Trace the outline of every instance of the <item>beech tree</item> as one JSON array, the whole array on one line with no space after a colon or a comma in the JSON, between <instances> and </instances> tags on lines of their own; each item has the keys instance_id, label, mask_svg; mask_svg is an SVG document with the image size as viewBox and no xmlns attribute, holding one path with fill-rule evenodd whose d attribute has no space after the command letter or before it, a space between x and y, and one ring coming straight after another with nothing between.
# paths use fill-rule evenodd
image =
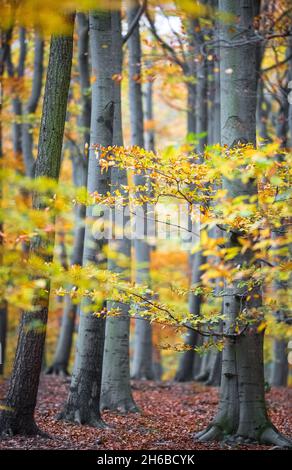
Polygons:
<instances>
[{"instance_id":1,"label":"beech tree","mask_svg":"<svg viewBox=\"0 0 292 470\"><path fill-rule=\"evenodd\" d=\"M3 164L3 160L2 123L2 114L3 92L3 85L4 65L8 50L7 40L9 40L9 34L5 33L1 29L0 67L0 87L1 85L0 94L0 164L2 170ZM5 356L6 350L7 324L7 303L3 299L0 306L0 344L1 352L0 371L0 375L2 375L4 371ZM1 233L0 242L0 266L3 262L3 225L1 220L0 229ZM2 185L1 183L0 191L1 203L2 208Z\"/></svg>"},{"instance_id":2,"label":"beech tree","mask_svg":"<svg viewBox=\"0 0 292 470\"><path fill-rule=\"evenodd\" d=\"M49 303L50 283L47 279L45 289L39 293L34 302L35 311L22 312L18 341L14 364L4 408L1 412L0 417L0 429L2 434L36 434L40 432L35 423L34 418L38 387L43 355L45 337ZM47 73L38 147L38 153L35 167L34 178L47 177L58 179L60 168L63 136L71 71L73 44L73 15L68 20L68 26L71 30L71 34L67 36L53 36L51 40L49 61ZM44 257L44 241L39 237L35 237L30 243L30 255L37 254ZM41 198L36 195L33 200L33 207L40 211L44 209ZM45 244L53 243L53 234ZM46 253L45 260L50 261L52 256ZM35 322L39 323L39 328L35 328Z\"/></svg>"},{"instance_id":3,"label":"beech tree","mask_svg":"<svg viewBox=\"0 0 292 470\"><path fill-rule=\"evenodd\" d=\"M110 54L112 50L112 19L110 11L92 11L89 16L89 31L93 81L92 88L92 97L89 158L87 188L90 193L97 192L104 195L110 190L109 174L103 171L96 161L96 152L100 152L101 147L107 147L113 144L114 111L114 103L112 73L112 60ZM104 315L96 316L94 307L90 308L91 299L84 299L80 307L80 316L77 343L77 348L69 395L63 411L59 417L63 419L81 424L85 424L98 427L104 425L100 415L100 402L105 325ZM105 245L105 239L95 240L92 226L86 225L83 258L83 264L101 262L100 257L105 262L103 249ZM94 220L94 209L91 205L87 206L86 215L88 219Z\"/></svg>"},{"instance_id":4,"label":"beech tree","mask_svg":"<svg viewBox=\"0 0 292 470\"><path fill-rule=\"evenodd\" d=\"M88 167L87 148L90 138L89 134L90 128L91 106L91 96L89 95L90 83L88 48L89 36L88 17L83 13L77 13L76 17L78 33L78 60L80 80L80 84L82 96L82 113L80 119L80 126L83 132L82 144L76 153L75 147L72 159L72 164L73 182L76 188L86 187ZM71 297L68 293L65 298L60 332L52 365L47 370L47 374L68 375L68 368L73 339L76 317L78 309L78 304L73 302ZM86 213L86 206L79 203L75 209L75 221L74 242L71 260L71 265L80 266L82 265L84 243L85 225L84 221Z\"/></svg>"},{"instance_id":5,"label":"beech tree","mask_svg":"<svg viewBox=\"0 0 292 470\"><path fill-rule=\"evenodd\" d=\"M138 410L132 395L130 380L130 367L129 344L130 327L129 304L125 303L108 301L108 310L117 309L121 313L116 317L107 316L106 326L102 382L101 408L123 412L134 412ZM122 51L123 40L121 32L121 11L114 11L111 18L112 24L112 62L114 81L113 87L114 107L113 134L113 145L123 145L121 105L121 95ZM125 279L129 279L131 255L131 241L124 232L120 238L119 231L124 230L130 219L130 214L126 214L127 208L121 208L123 215L122 227L119 220L115 220L114 229L116 233L110 241L109 245L114 257L109 260L108 266L111 271L123 274ZM111 171L111 192L113 193L128 184L127 171L114 168ZM123 256L126 267L119 266L119 260L114 258L119 254ZM117 234L117 240L113 239ZM127 194L123 196L127 199Z\"/></svg>"},{"instance_id":6,"label":"beech tree","mask_svg":"<svg viewBox=\"0 0 292 470\"><path fill-rule=\"evenodd\" d=\"M259 331L258 324L249 326L236 340L228 340L223 351L223 359L220 398L218 413L208 428L197 436L202 441L221 439L228 435L241 441L247 439L282 446L289 445L289 441L279 433L270 422L266 412L264 385L263 354L264 331ZM256 51L253 24L257 3L253 0L237 3L227 0L219 0L219 11L239 19L238 27L244 39L240 45L237 43L236 36L228 21L221 23L220 42L221 137L221 143L232 148L244 143L256 144L256 96L257 84ZM260 307L262 301L260 289L255 287L250 297L235 279L232 283L225 283L224 295L225 331L232 331L236 320L244 304L248 309ZM232 181L224 179L224 187L231 198L242 196L250 198L258 193L255 181L251 179L245 184L236 179ZM228 246L235 246L239 244L240 231L226 232ZM242 265L249 262L250 255L247 249L244 255L236 256L232 262Z\"/></svg>"},{"instance_id":7,"label":"beech tree","mask_svg":"<svg viewBox=\"0 0 292 470\"><path fill-rule=\"evenodd\" d=\"M131 132L131 144L144 148L144 124L143 106L141 82L141 48L139 24L138 23L128 41L129 57L129 89ZM132 368L132 378L139 379L153 379L152 350L152 336L151 325L147 319L137 317L135 325L134 352ZM135 281L139 284L150 284L149 272L150 254L151 249L146 239L147 221L147 213L142 221L144 228L143 233L139 234L137 228L142 224L138 213L135 218L136 230L136 234L134 240L135 264ZM139 9L139 5L136 1L127 12L129 28L133 23ZM135 186L145 187L146 181L143 175L139 176L135 175ZM148 209L144 205L144 211Z\"/></svg>"}]
</instances>

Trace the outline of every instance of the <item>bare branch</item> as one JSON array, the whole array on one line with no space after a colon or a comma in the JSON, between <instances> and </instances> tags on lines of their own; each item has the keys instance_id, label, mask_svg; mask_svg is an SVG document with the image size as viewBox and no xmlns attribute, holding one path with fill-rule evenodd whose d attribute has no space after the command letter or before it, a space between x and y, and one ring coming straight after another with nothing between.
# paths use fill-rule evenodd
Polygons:
<instances>
[{"instance_id":1,"label":"bare branch","mask_svg":"<svg viewBox=\"0 0 292 470\"><path fill-rule=\"evenodd\" d=\"M128 29L128 30L124 37L123 35L122 42L124 44L125 44L134 31L138 24L140 19L144 12L147 6L147 0L143 0L143 1L132 23Z\"/></svg>"},{"instance_id":2,"label":"bare branch","mask_svg":"<svg viewBox=\"0 0 292 470\"><path fill-rule=\"evenodd\" d=\"M149 13L146 8L145 14L149 23L150 29L153 35L157 40L161 46L165 51L169 52L172 57L173 61L178 65L180 66L184 73L186 73L188 68L187 63L186 63L180 59L173 48L159 35L155 26L155 24L151 17Z\"/></svg>"}]
</instances>

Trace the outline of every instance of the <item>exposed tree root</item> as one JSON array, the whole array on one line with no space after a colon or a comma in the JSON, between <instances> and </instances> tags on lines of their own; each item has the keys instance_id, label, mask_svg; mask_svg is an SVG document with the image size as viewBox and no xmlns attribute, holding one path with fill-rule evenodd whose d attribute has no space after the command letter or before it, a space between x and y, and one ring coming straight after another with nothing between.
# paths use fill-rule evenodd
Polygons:
<instances>
[{"instance_id":1,"label":"exposed tree root","mask_svg":"<svg viewBox=\"0 0 292 470\"><path fill-rule=\"evenodd\" d=\"M209 378L205 383L206 386L210 386L219 387L220 385L220 381L216 380L218 379Z\"/></svg>"},{"instance_id":2,"label":"exposed tree root","mask_svg":"<svg viewBox=\"0 0 292 470\"><path fill-rule=\"evenodd\" d=\"M153 373L149 372L150 373L141 373L141 374L137 372L136 374L131 375L131 380L154 380L154 376Z\"/></svg>"},{"instance_id":3,"label":"exposed tree root","mask_svg":"<svg viewBox=\"0 0 292 470\"><path fill-rule=\"evenodd\" d=\"M70 409L66 409L57 415L56 419L81 425L86 425L92 427L104 429L108 428L108 426L102 419L99 414L93 411L89 412L89 413L79 409L74 409L73 410L71 406Z\"/></svg>"},{"instance_id":4,"label":"exposed tree root","mask_svg":"<svg viewBox=\"0 0 292 470\"><path fill-rule=\"evenodd\" d=\"M209 376L209 373L208 372L204 372L204 373L198 375L193 379L197 382L203 382L207 380L208 380Z\"/></svg>"},{"instance_id":5,"label":"exposed tree root","mask_svg":"<svg viewBox=\"0 0 292 470\"><path fill-rule=\"evenodd\" d=\"M13 418L6 417L2 416L4 417L0 420L0 438L9 438L16 435L33 436L39 436L43 438L49 439L53 438L50 435L40 429L33 420L29 420L28 423L25 419L18 421L13 415Z\"/></svg>"},{"instance_id":6,"label":"exposed tree root","mask_svg":"<svg viewBox=\"0 0 292 470\"><path fill-rule=\"evenodd\" d=\"M186 374L181 373L177 373L177 374L174 379L175 382L182 383L192 381L192 377Z\"/></svg>"},{"instance_id":7,"label":"exposed tree root","mask_svg":"<svg viewBox=\"0 0 292 470\"><path fill-rule=\"evenodd\" d=\"M122 414L134 413L138 413L141 411L133 401L125 401L127 402L119 403L106 403L101 405L101 411L111 411L116 412Z\"/></svg>"},{"instance_id":8,"label":"exposed tree root","mask_svg":"<svg viewBox=\"0 0 292 470\"><path fill-rule=\"evenodd\" d=\"M222 441L228 444L234 445L235 444L256 444L273 445L277 448L281 448L292 449L292 441L279 433L272 425L265 429L258 440L254 439L253 437L245 436L237 435L239 434L226 435L220 427L216 424L212 424L205 430L200 432L195 435L195 439L201 442L216 441Z\"/></svg>"},{"instance_id":9,"label":"exposed tree root","mask_svg":"<svg viewBox=\"0 0 292 470\"><path fill-rule=\"evenodd\" d=\"M266 428L263 432L260 437L260 443L270 445L274 445L281 448L287 448L292 449L292 440L288 438L287 438L280 433L271 425L270 427Z\"/></svg>"},{"instance_id":10,"label":"exposed tree root","mask_svg":"<svg viewBox=\"0 0 292 470\"><path fill-rule=\"evenodd\" d=\"M200 432L195 435L195 439L201 442L215 441L219 441L223 440L224 436L224 435L221 428L215 424L209 426L206 430Z\"/></svg>"},{"instance_id":11,"label":"exposed tree root","mask_svg":"<svg viewBox=\"0 0 292 470\"><path fill-rule=\"evenodd\" d=\"M54 362L51 366L46 369L45 374L48 375L56 375L64 378L70 376L69 372L67 370L66 366L61 364L54 364Z\"/></svg>"}]
</instances>

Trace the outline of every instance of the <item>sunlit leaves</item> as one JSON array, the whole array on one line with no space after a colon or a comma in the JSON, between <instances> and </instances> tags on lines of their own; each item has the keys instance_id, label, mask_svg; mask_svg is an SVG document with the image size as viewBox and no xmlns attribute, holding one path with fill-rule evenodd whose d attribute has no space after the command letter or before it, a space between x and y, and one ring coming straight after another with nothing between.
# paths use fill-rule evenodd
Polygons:
<instances>
[{"instance_id":1,"label":"sunlit leaves","mask_svg":"<svg viewBox=\"0 0 292 470\"><path fill-rule=\"evenodd\" d=\"M249 145L230 150L217 146L207 148L205 154L199 158L192 151L192 146L188 141L182 147L169 147L157 154L138 148L111 147L99 150L96 162L96 172L101 166L104 173L115 167L126 170L131 174L146 174L147 185L134 187L130 179L129 184L107 194L88 194L85 188L76 188L44 178L30 180L9 169L5 169L1 174L4 192L0 216L5 228L3 236L3 264L0 269L1 288L0 297L16 307L34 311L34 298L44 298L48 292L47 282L51 281L52 293L61 297L69 295L75 304L86 300L85 310L94 310L98 316L105 313L104 299L111 300L113 307L108 315L120 315L115 303L130 303L130 314L148 317L151 322L177 327L188 326L212 336L212 324L215 329L223 318L216 302L224 295L224 281L237 282L247 303L254 297L259 286L270 285L275 282L282 283L281 294L276 304L286 313L289 300L287 289L291 267L289 248L291 241L289 226L289 178L291 155L282 152L281 163L273 157L279 150L275 143L255 150ZM53 220L57 216L57 224L65 230L69 238L72 231L72 211L77 204L96 205L100 207L112 207L118 202L119 206L150 203L155 210L156 203L163 204L170 200L185 204L191 218L192 212L196 220L199 209L201 216L200 231L193 251L201 251L208 259L201 267L201 284L189 286L185 266L181 272L178 267L177 255L173 254L174 264L168 252L164 261L161 253L151 268L153 289L150 293L148 286L138 286L131 282L130 260L109 247L105 249L108 260L120 267L120 273L113 273L103 265L88 264L82 267L74 265L65 270L56 257L51 262L45 262L47 250L54 250L49 238L54 230ZM253 179L257 182L258 195L232 198L221 185L223 176L235 184ZM261 321L263 312L270 316L274 308L273 300L266 295L264 308L244 308L239 315L240 324L234 328L239 331L244 322ZM188 297L191 292L206 299L200 318L194 319L188 308ZM36 238L44 242L37 256L28 252L29 243ZM41 198L43 210L38 212L31 207L31 194ZM229 246L225 238L237 236L237 244ZM247 253L248 257L244 263L234 261ZM221 283L219 292L214 290L219 278ZM267 322L267 332L272 330L272 323ZM216 237L210 232L215 228L219 231ZM283 231L283 220L286 224L287 229Z\"/></svg>"}]
</instances>

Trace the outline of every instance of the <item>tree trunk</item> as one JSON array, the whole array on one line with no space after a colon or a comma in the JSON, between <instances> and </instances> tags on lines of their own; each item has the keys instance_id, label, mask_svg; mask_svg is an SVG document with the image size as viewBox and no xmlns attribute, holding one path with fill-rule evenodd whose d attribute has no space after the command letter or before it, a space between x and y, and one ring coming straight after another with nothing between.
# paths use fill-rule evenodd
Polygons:
<instances>
[{"instance_id":1,"label":"tree trunk","mask_svg":"<svg viewBox=\"0 0 292 470\"><path fill-rule=\"evenodd\" d=\"M89 144L90 136L91 97L89 92L90 88L89 62L88 57L89 50L88 45L88 17L82 13L78 13L76 19L77 19L78 39L78 59L80 79L80 84L82 96L82 111L80 121L80 125L83 130L83 136L81 148L77 155L72 155L73 175L73 182L76 187L86 187L87 182L88 164L88 160L85 149L85 145ZM49 374L54 374L66 376L69 375L68 370L69 361L71 352L76 318L78 309L78 305L73 302L70 295L66 295L65 300L60 333L53 362L46 372ZM75 220L74 243L72 252L71 265L82 265L84 242L85 226L84 221L86 213L86 207L83 205L78 205L75 209ZM73 287L69 285L69 289Z\"/></svg>"},{"instance_id":2,"label":"tree trunk","mask_svg":"<svg viewBox=\"0 0 292 470\"><path fill-rule=\"evenodd\" d=\"M219 52L219 47L216 47L213 52L213 59L209 61L209 69L208 76L209 80L208 93L208 144L211 146L220 143L220 76L217 70L216 64L218 60ZM202 360L202 365L200 373L194 380L205 382L206 385L215 386L220 385L222 353L215 349L213 349L208 352L206 361ZM210 230L210 237L217 238L222 238L222 231L216 227ZM214 7L218 8L217 1L214 2ZM216 331L219 332L220 328L216 328ZM215 291L221 290L216 287ZM220 282L219 278L216 285ZM209 259L206 260L209 264Z\"/></svg>"},{"instance_id":3,"label":"tree trunk","mask_svg":"<svg viewBox=\"0 0 292 470\"><path fill-rule=\"evenodd\" d=\"M154 116L153 115L153 81L150 77L146 84L145 101L145 119L150 123L150 127L145 133L145 148L149 151L155 151L155 133L153 127ZM150 62L148 65L151 66Z\"/></svg>"},{"instance_id":4,"label":"tree trunk","mask_svg":"<svg viewBox=\"0 0 292 470\"><path fill-rule=\"evenodd\" d=\"M182 382L193 380L194 376L197 376L200 370L202 357L194 351L195 346L199 346L202 340L199 334L190 329L186 334L185 343L186 345L191 348L186 350L183 354L180 361L177 373L176 372L175 380ZM205 262L205 258L200 251L193 255L192 266L192 272L191 285L196 286L200 285L202 271L198 268ZM189 296L189 311L194 317L198 317L200 315L201 303L201 296L191 292Z\"/></svg>"},{"instance_id":5,"label":"tree trunk","mask_svg":"<svg viewBox=\"0 0 292 470\"><path fill-rule=\"evenodd\" d=\"M129 95L130 109L131 131L131 144L144 148L144 123L142 101L142 93L140 80L141 74L141 49L139 25L138 24L128 40L129 56ZM132 378L137 379L153 379L152 354L152 329L148 320L143 318L138 318L135 323L134 350L132 369ZM138 284L150 284L149 270L151 250L146 238L147 207L143 206L144 216L144 231L140 238L136 233L134 242L135 262L135 282ZM136 15L140 5L136 1L132 3L127 15L128 19L128 24L131 25ZM143 175L135 175L135 185L140 185L144 186L146 181ZM136 217L136 228L142 224L138 214Z\"/></svg>"},{"instance_id":6,"label":"tree trunk","mask_svg":"<svg viewBox=\"0 0 292 470\"><path fill-rule=\"evenodd\" d=\"M287 341L283 339L275 339L274 342L273 355L274 355L273 359L271 379L271 384L274 386L287 386L288 374L288 361L287 354L288 356L287 345Z\"/></svg>"},{"instance_id":7,"label":"tree trunk","mask_svg":"<svg viewBox=\"0 0 292 470\"><path fill-rule=\"evenodd\" d=\"M27 176L33 177L34 167L35 162L33 155L33 125L29 121L29 116L36 111L38 104L42 88L43 72L44 41L37 33L35 36L34 60L33 71L33 78L31 94L25 108L24 122L22 126L22 147L25 170Z\"/></svg>"},{"instance_id":8,"label":"tree trunk","mask_svg":"<svg viewBox=\"0 0 292 470\"><path fill-rule=\"evenodd\" d=\"M198 374L194 376L194 380L198 382L204 382L208 380L210 371L210 366L209 368L210 362L211 351L206 351L202 356L201 364L200 365L200 369Z\"/></svg>"},{"instance_id":9,"label":"tree trunk","mask_svg":"<svg viewBox=\"0 0 292 470\"><path fill-rule=\"evenodd\" d=\"M288 358L287 341L282 338L275 338L273 346L273 359L271 375L271 384L275 386L286 386L288 378ZM285 87L280 90L279 101L279 106L276 129L276 135L279 140L281 148L285 149L288 145L288 130L289 108L289 102L287 99L287 87ZM277 300L277 310L274 314L278 322L285 321L285 312L282 308L283 302L284 292L289 292L289 282L276 279L274 282L272 287L274 296ZM272 238L277 242L281 242L281 239L285 233L290 228L287 224L287 220L283 219L281 228L272 233ZM287 262L291 255L292 244L286 247L287 253L276 257L276 263ZM286 86L288 83L290 70L288 68L286 78ZM289 48L287 48L286 56L290 53ZM281 155L277 156L278 161L281 161ZM285 248L283 245L282 250Z\"/></svg>"},{"instance_id":10,"label":"tree trunk","mask_svg":"<svg viewBox=\"0 0 292 470\"><path fill-rule=\"evenodd\" d=\"M190 19L187 24L188 40L188 52L187 73L188 77L187 86L187 134L192 135L196 134L196 74L195 50L196 44L196 22L194 19Z\"/></svg>"},{"instance_id":11,"label":"tree trunk","mask_svg":"<svg viewBox=\"0 0 292 470\"><path fill-rule=\"evenodd\" d=\"M201 441L218 440L228 437L232 440L237 439L241 442L246 440L281 446L289 445L289 441L279 434L269 421L266 410L264 391L263 346L263 332L258 331L257 325L250 325L245 332L235 339L226 340L223 356L220 403L217 415L208 428L197 436ZM221 53L220 74L221 96L221 144L231 147L247 142L255 145L256 126L255 126L257 81L256 72L256 47L252 39L254 35L253 28L253 21L257 2L253 0L234 2L230 0L219 0L220 12L232 15L232 26L226 21L221 29ZM226 318L225 331L233 331L234 323L242 308L258 308L261 303L261 292L255 288L250 300L245 297L238 283L225 284L224 311ZM224 186L231 198L244 195L250 197L258 192L253 180L245 184L238 180L224 180ZM250 255L248 251L234 258L235 266L249 263ZM227 247L239 246L238 235L234 232L227 238ZM236 44L237 31L233 30L239 27L241 31L241 38L247 40L240 45ZM234 26L236 16L239 20L238 26ZM231 70L232 74L225 72Z\"/></svg>"},{"instance_id":12,"label":"tree trunk","mask_svg":"<svg viewBox=\"0 0 292 470\"><path fill-rule=\"evenodd\" d=\"M43 291L41 299L36 297L34 304L36 311L23 313L21 321L15 360L5 404L7 408L0 414L0 430L2 434L35 434L39 432L34 420L34 414L43 355L48 309L50 284L48 280L46 288L46 296ZM35 169L35 177L47 176L58 180L60 167L63 135L66 113L68 92L70 81L73 43L73 22L72 25L72 36L52 36L50 51L39 139L38 152ZM42 250L48 248L42 244L39 237L32 241L30 248L31 254L37 253L42 257ZM35 209L42 210L42 204L38 197L34 196L33 205ZM46 255L46 260L50 261L52 255ZM35 328L35 321L43 328ZM50 241L53 245L53 235Z\"/></svg>"},{"instance_id":13,"label":"tree trunk","mask_svg":"<svg viewBox=\"0 0 292 470\"><path fill-rule=\"evenodd\" d=\"M2 301L0 307L0 375L4 374L5 355L6 349L6 341L7 333L8 321L7 310L7 306L5 301Z\"/></svg>"},{"instance_id":14,"label":"tree trunk","mask_svg":"<svg viewBox=\"0 0 292 470\"><path fill-rule=\"evenodd\" d=\"M213 386L220 386L221 378L222 358L222 353L219 351L211 351L211 356L210 369L208 379L206 382L206 385Z\"/></svg>"},{"instance_id":15,"label":"tree trunk","mask_svg":"<svg viewBox=\"0 0 292 470\"><path fill-rule=\"evenodd\" d=\"M196 49L198 46L198 35L197 33L198 23L196 19L188 20L188 60L187 69L188 73L187 92L187 134L192 136L203 131L201 126L205 126L204 131L206 131L207 119L207 96L206 77L201 78L205 71L205 60L201 71L202 64L197 65L195 61ZM200 370L202 357L194 351L195 346L199 346L202 340L201 336L192 330L188 330L184 340L187 349L181 356L179 363L178 369L175 376L175 381L182 382L193 380L194 376L197 376ZM192 273L191 278L191 285L200 282L200 273L199 269L201 261L201 253L196 253L195 255L189 254L189 261ZM200 315L201 299L191 293L189 294L189 311L195 315ZM202 148L206 142L206 138L203 138L198 145ZM190 226L194 225L190 220ZM203 93L203 97L198 95Z\"/></svg>"},{"instance_id":16,"label":"tree trunk","mask_svg":"<svg viewBox=\"0 0 292 470\"><path fill-rule=\"evenodd\" d=\"M0 59L0 168L2 171L3 163L3 158L2 135L2 114L3 92L3 85L4 65L6 58L8 50L8 43L10 39L7 37L7 33L0 31L1 36ZM1 350L0 367L0 375L4 374L5 355L6 347L7 325L7 302L3 299L1 299L0 304L0 346ZM0 235L0 266L2 266L3 260L3 237L4 236ZM2 180L0 183L0 208L2 208ZM3 234L3 221L1 218L0 223L0 233Z\"/></svg>"},{"instance_id":17,"label":"tree trunk","mask_svg":"<svg viewBox=\"0 0 292 470\"><path fill-rule=\"evenodd\" d=\"M115 309L119 309L121 316L114 317L108 316L106 320L106 328L103 367L101 401L101 409L107 409L122 412L134 412L138 410L132 396L130 380L129 347L130 320L129 313L129 304L114 302L108 302L108 310ZM114 260L109 260L108 267L111 271L122 273L125 280L129 278L128 272L130 268L131 250L131 241L124 232L120 238L118 234L130 222L130 217L123 212L122 227L118 225L119 220L115 220L115 230L117 233L117 240L110 240L110 251L121 254L128 260L126 268L122 268ZM114 11L112 15L113 43L112 57L113 63L113 74L119 76L122 72L122 46L121 23L121 15L120 11ZM121 106L121 85L119 80L114 81L114 116L113 145L123 146ZM112 168L111 173L111 190L113 195L118 188L124 198L124 203L127 196L123 192L121 188L128 184L127 173L125 169Z\"/></svg>"},{"instance_id":18,"label":"tree trunk","mask_svg":"<svg viewBox=\"0 0 292 470\"><path fill-rule=\"evenodd\" d=\"M206 145L208 141L208 69L207 58L204 56L202 56L200 50L204 43L204 37L201 31L197 35L197 52L196 52L199 57L201 56L201 60L197 62L196 67L197 86L196 87L196 133L198 136L198 140L197 151L199 154L203 152Z\"/></svg>"},{"instance_id":19,"label":"tree trunk","mask_svg":"<svg viewBox=\"0 0 292 470\"><path fill-rule=\"evenodd\" d=\"M22 154L22 149L21 132L22 128L21 123L23 105L17 89L14 89L12 96L12 107L14 115L14 120L12 130L12 135L13 149L15 157L19 161ZM12 61L11 53L11 49L9 46L9 53L7 59L7 69L9 77L12 78L17 77L17 79L21 79L24 77L25 69L25 62L27 49L26 46L26 31L24 27L19 27L19 46L20 50L18 63L16 68L16 70Z\"/></svg>"},{"instance_id":20,"label":"tree trunk","mask_svg":"<svg viewBox=\"0 0 292 470\"><path fill-rule=\"evenodd\" d=\"M271 142L271 138L269 134L268 124L271 111L271 104L267 96L265 96L264 83L263 79L261 77L258 82L258 95L257 118L257 125L259 136L263 141L266 145L267 143Z\"/></svg>"},{"instance_id":21,"label":"tree trunk","mask_svg":"<svg viewBox=\"0 0 292 470\"><path fill-rule=\"evenodd\" d=\"M89 31L92 67L92 75L96 78L92 84L92 104L89 161L87 188L90 193L97 192L104 195L110 190L109 172L102 172L101 168L96 161L96 148L111 146L113 141L113 124L114 110L111 53L112 49L112 32L111 11L94 11L89 14ZM80 308L80 317L77 342L77 348L69 395L63 411L59 416L60 419L96 427L104 427L100 414L100 400L105 327L105 319L103 315L98 316L94 313L96 309L91 307L89 299L83 299ZM98 264L102 257L105 239L96 240L92 226L86 225L83 258L83 266L89 263ZM87 220L95 221L93 206L88 206L86 212ZM105 256L102 262L106 262Z\"/></svg>"}]
</instances>

